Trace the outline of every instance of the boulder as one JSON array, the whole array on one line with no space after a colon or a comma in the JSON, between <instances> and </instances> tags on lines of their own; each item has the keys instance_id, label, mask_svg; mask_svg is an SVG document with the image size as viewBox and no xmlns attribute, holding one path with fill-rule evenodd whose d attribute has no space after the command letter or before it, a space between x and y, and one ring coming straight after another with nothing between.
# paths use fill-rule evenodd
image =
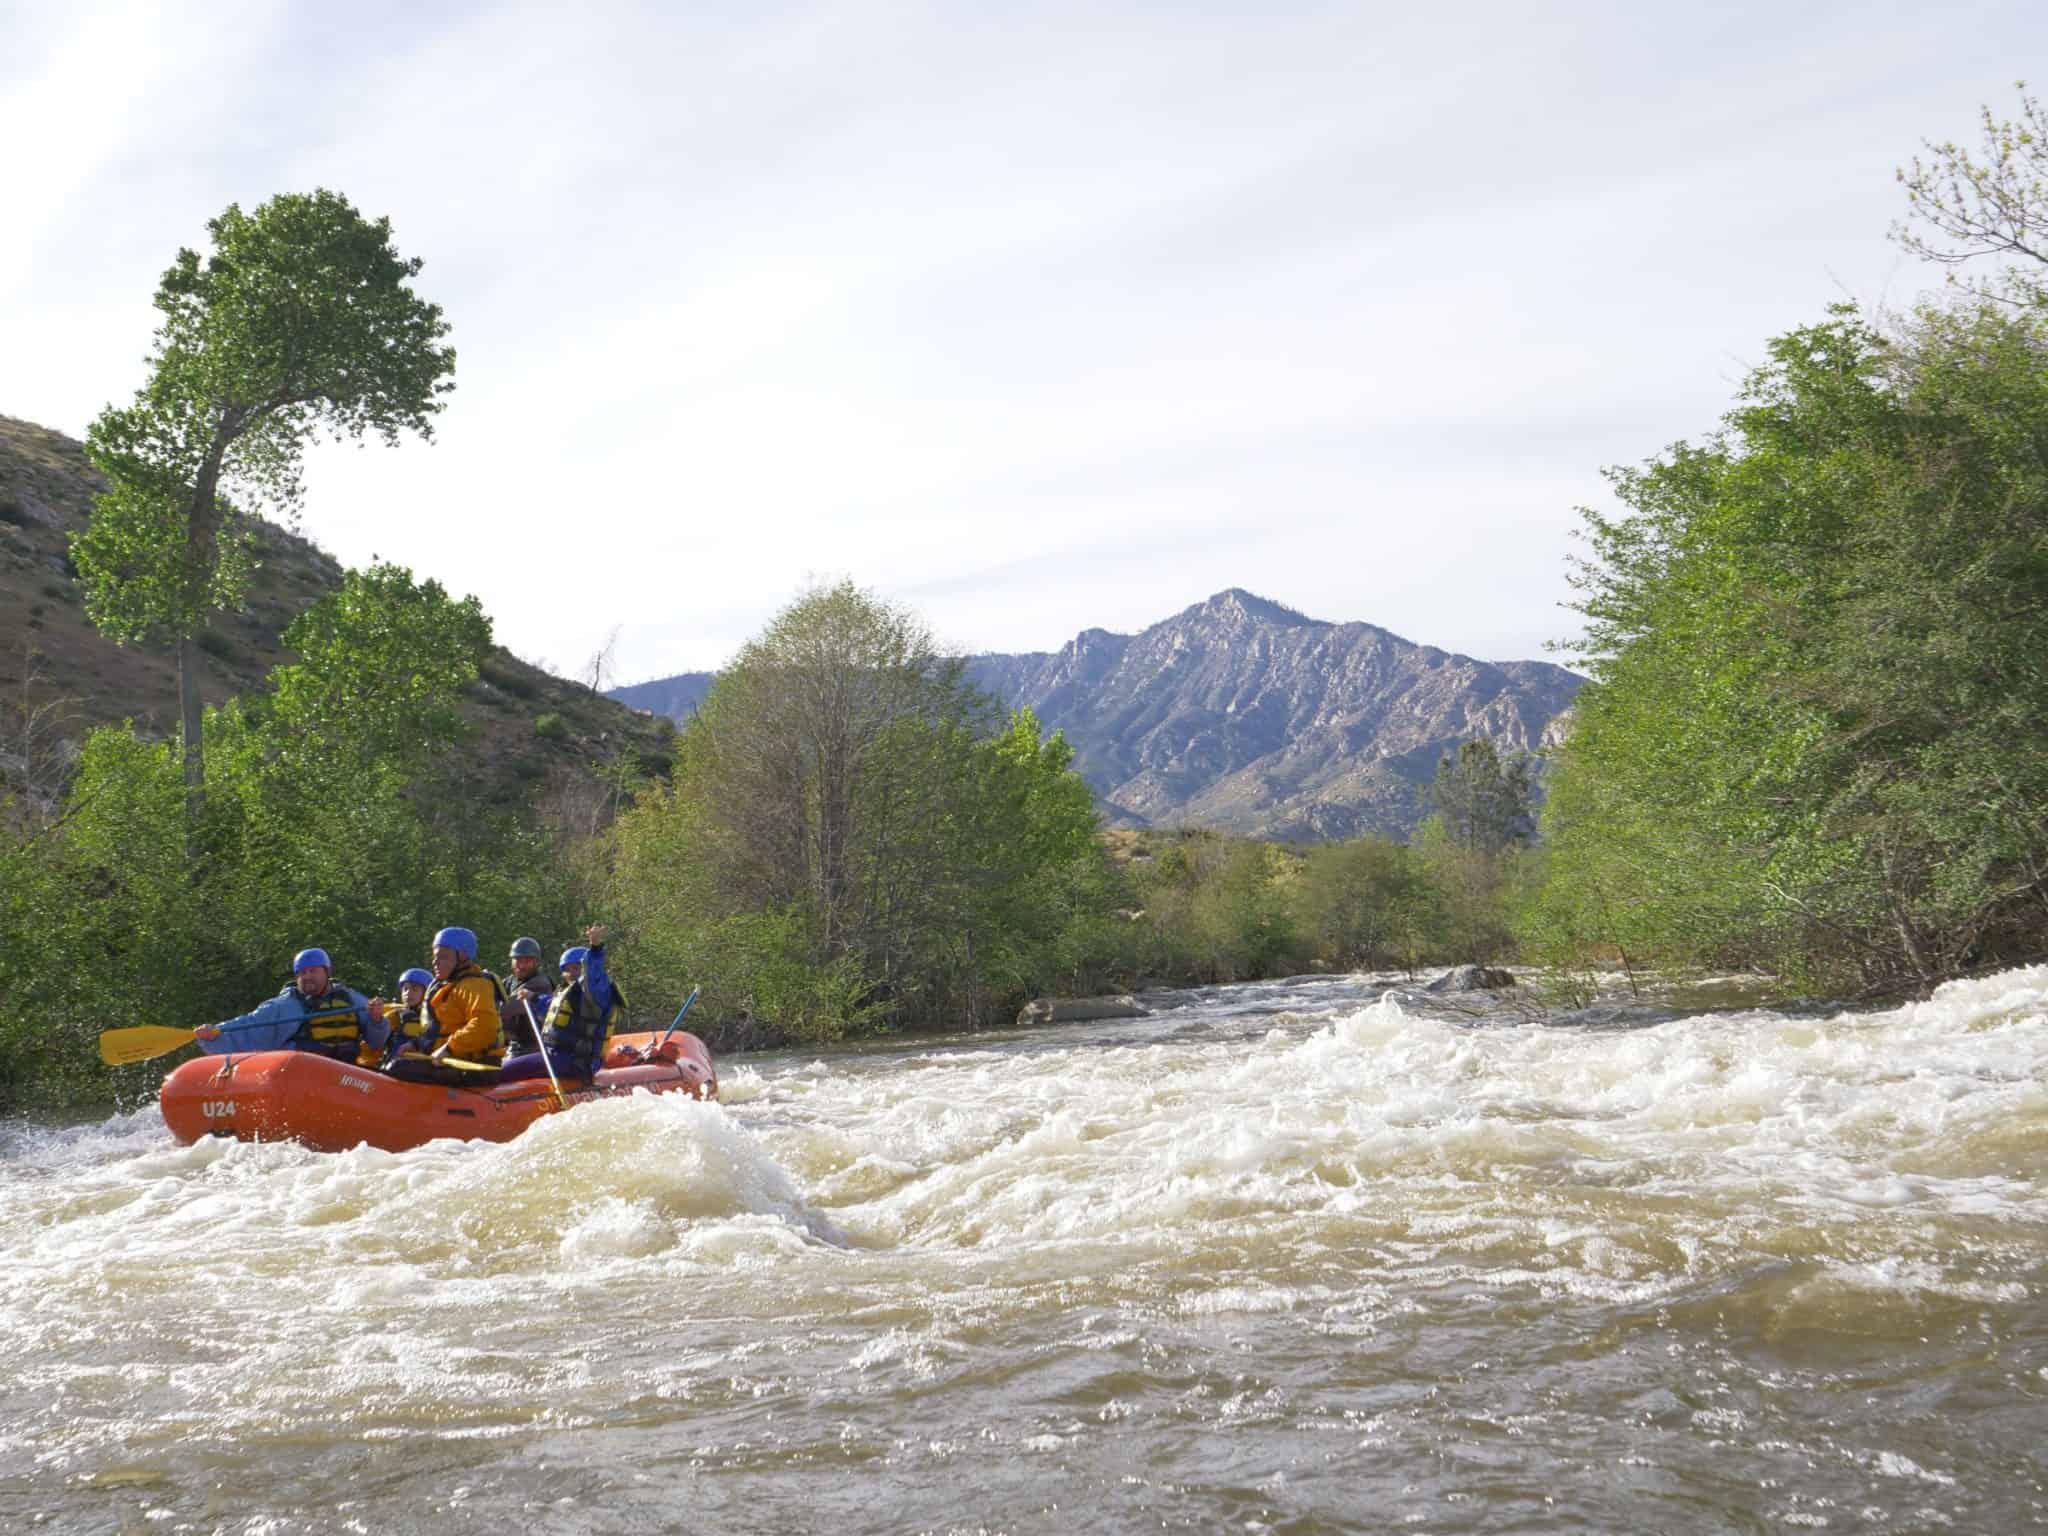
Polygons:
<instances>
[{"instance_id":1,"label":"boulder","mask_svg":"<svg viewBox=\"0 0 2048 1536\"><path fill-rule=\"evenodd\" d=\"M1515 977L1504 969L1474 965L1462 965L1454 968L1424 986L1422 991L1434 994L1513 989L1516 985Z\"/></svg>"},{"instance_id":2,"label":"boulder","mask_svg":"<svg viewBox=\"0 0 2048 1536\"><path fill-rule=\"evenodd\" d=\"M1046 998L1033 1000L1021 1010L1017 1020L1020 1026L1140 1017L1148 1016L1148 1010L1137 1003L1133 996L1126 994L1085 998Z\"/></svg>"}]
</instances>

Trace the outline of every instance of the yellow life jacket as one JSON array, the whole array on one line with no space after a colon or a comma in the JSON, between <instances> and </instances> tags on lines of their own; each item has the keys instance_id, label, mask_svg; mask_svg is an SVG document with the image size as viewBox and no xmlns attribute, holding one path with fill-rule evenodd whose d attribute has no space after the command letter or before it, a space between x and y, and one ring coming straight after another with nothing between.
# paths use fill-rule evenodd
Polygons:
<instances>
[{"instance_id":1,"label":"yellow life jacket","mask_svg":"<svg viewBox=\"0 0 2048 1536\"><path fill-rule=\"evenodd\" d=\"M306 1013L290 1043L290 1048L312 1051L345 1061L355 1061L360 1048L362 1035L358 1005L346 989L334 984L321 997L309 998L299 993L295 983L283 989L280 996L296 996Z\"/></svg>"}]
</instances>

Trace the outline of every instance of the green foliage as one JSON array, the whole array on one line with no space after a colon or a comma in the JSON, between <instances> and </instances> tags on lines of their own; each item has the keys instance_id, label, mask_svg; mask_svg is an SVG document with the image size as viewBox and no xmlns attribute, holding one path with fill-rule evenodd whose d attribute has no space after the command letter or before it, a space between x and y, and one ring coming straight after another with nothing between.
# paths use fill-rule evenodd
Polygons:
<instances>
[{"instance_id":1,"label":"green foliage","mask_svg":"<svg viewBox=\"0 0 2048 1536\"><path fill-rule=\"evenodd\" d=\"M302 449L318 431L340 438L431 436L431 417L442 408L454 362L441 312L409 287L421 263L397 256L388 220L367 221L340 195L323 191L275 196L248 215L234 204L207 225L214 250L206 258L182 249L160 282L154 303L163 317L152 346L149 377L130 405L104 410L88 431L87 454L108 483L86 528L71 539L89 615L103 633L128 644L158 633L190 640L211 612L241 605L253 565L253 532L244 514L263 506L289 514L298 506ZM196 651L181 651L180 686L187 782L196 816L202 768Z\"/></svg>"},{"instance_id":2,"label":"green foliage","mask_svg":"<svg viewBox=\"0 0 2048 1536\"><path fill-rule=\"evenodd\" d=\"M1297 897L1298 923L1317 965L1340 969L1417 968L1432 948L1439 923L1440 904L1426 880L1425 870L1408 846L1377 838L1370 837L1311 847L1304 856Z\"/></svg>"},{"instance_id":3,"label":"green foliage","mask_svg":"<svg viewBox=\"0 0 2048 1536\"><path fill-rule=\"evenodd\" d=\"M541 690L528 676L496 662L486 660L480 667L480 676L483 681L518 699L529 701L539 696Z\"/></svg>"},{"instance_id":4,"label":"green foliage","mask_svg":"<svg viewBox=\"0 0 2048 1536\"><path fill-rule=\"evenodd\" d=\"M1614 477L1628 516L1587 519L1595 557L1580 574L1595 684L1581 695L1544 817L1552 855L1546 888L1525 907L1524 935L1549 954L1600 946L1719 966L1751 963L1823 985L1923 982L1968 966L2039 952L2048 854L2048 672L2048 371L2039 321L1991 308L1925 312L1893 339L1876 333L1849 310L1778 340L1718 438Z\"/></svg>"},{"instance_id":5,"label":"green foliage","mask_svg":"<svg viewBox=\"0 0 2048 1536\"><path fill-rule=\"evenodd\" d=\"M958 662L939 656L921 620L847 584L806 592L739 654L678 740L671 784L645 793L618 824L618 900L633 942L673 971L716 955L722 972L710 983L746 1012L811 1039L881 1021L977 1024L1007 1013L1027 995L1081 969L1109 899L1090 792L1070 770L1071 748L1024 712L1000 724L991 702L964 683Z\"/></svg>"},{"instance_id":6,"label":"green foliage","mask_svg":"<svg viewBox=\"0 0 2048 1536\"><path fill-rule=\"evenodd\" d=\"M1290 902L1296 856L1275 847L1194 828L1173 832L1150 846L1151 858L1133 861L1129 871L1132 911L1129 957L1136 974L1153 982L1242 980L1305 968Z\"/></svg>"},{"instance_id":7,"label":"green foliage","mask_svg":"<svg viewBox=\"0 0 2048 1536\"><path fill-rule=\"evenodd\" d=\"M1267 844L1247 842L1232 848L1224 859L1216 881L1196 908L1198 923L1211 954L1219 958L1230 975L1261 976L1296 970L1298 949L1291 887L1296 865L1293 857Z\"/></svg>"},{"instance_id":8,"label":"green foliage","mask_svg":"<svg viewBox=\"0 0 2048 1536\"><path fill-rule=\"evenodd\" d=\"M125 728L102 728L87 738L71 786L60 836L50 831L0 839L0 1101L64 1102L106 1095L109 1084L93 1044L100 1028L176 1019L196 989L192 958L201 923L189 897L179 836L184 796L177 767L167 746L137 741Z\"/></svg>"},{"instance_id":9,"label":"green foliage","mask_svg":"<svg viewBox=\"0 0 2048 1536\"><path fill-rule=\"evenodd\" d=\"M58 1104L105 1097L108 1084L96 1057L97 1010L79 1007L78 979L87 976L107 950L107 935L84 931L72 920L80 902L55 839L0 832L0 1107L33 1103ZM20 828L24 820L5 796L0 796L0 829Z\"/></svg>"},{"instance_id":10,"label":"green foliage","mask_svg":"<svg viewBox=\"0 0 2048 1536\"><path fill-rule=\"evenodd\" d=\"M557 741L567 739L570 730L560 713L548 712L537 716L534 721L535 733L544 739Z\"/></svg>"},{"instance_id":11,"label":"green foliage","mask_svg":"<svg viewBox=\"0 0 2048 1536\"><path fill-rule=\"evenodd\" d=\"M1529 844L1534 832L1533 789L1528 762L1520 758L1503 760L1491 739L1475 738L1462 743L1457 753L1440 759L1429 794L1445 835L1454 847L1494 859L1510 848Z\"/></svg>"},{"instance_id":12,"label":"green foliage","mask_svg":"<svg viewBox=\"0 0 2048 1536\"><path fill-rule=\"evenodd\" d=\"M1522 876L1522 850L1514 845L1491 852L1461 843L1442 815L1431 815L1418 830L1411 848L1430 897L1432 937L1457 961L1487 965L1513 956L1516 946L1511 924Z\"/></svg>"},{"instance_id":13,"label":"green foliage","mask_svg":"<svg viewBox=\"0 0 2048 1536\"><path fill-rule=\"evenodd\" d=\"M193 513L190 494L169 470L157 470L140 459L141 448L113 442L113 428L96 425L88 440L97 467L109 478L109 489L98 498L89 525L71 536L70 549L84 587L87 615L102 633L117 641L134 645L160 634L193 634L211 612L235 609L243 602L254 566L249 529L224 502Z\"/></svg>"},{"instance_id":14,"label":"green foliage","mask_svg":"<svg viewBox=\"0 0 2048 1536\"><path fill-rule=\"evenodd\" d=\"M274 670L271 679L279 721L290 731L347 737L361 751L383 757L425 751L458 735L461 728L453 699L474 679L491 645L492 627L475 596L454 600L437 581L416 582L410 571L387 562L347 572L340 589L319 599L283 631L283 642L301 657L299 664Z\"/></svg>"},{"instance_id":15,"label":"green foliage","mask_svg":"<svg viewBox=\"0 0 2048 1536\"><path fill-rule=\"evenodd\" d=\"M273 670L270 688L209 712L204 726L215 751L211 790L186 852L184 784L171 748L113 727L87 739L57 830L0 843L0 1043L16 1047L27 1063L2 1089L51 1099L106 1091L91 1042L98 1029L141 1023L189 1024L239 1011L283 984L285 957L315 942L335 954L338 979L369 992L388 989L398 968L419 962L432 929L454 920L490 934L574 931L587 888L553 842L534 827L486 814L473 803L463 730L447 705L490 643L489 626L472 598L458 602L395 566L351 574L292 628L299 662Z\"/></svg>"},{"instance_id":16,"label":"green foliage","mask_svg":"<svg viewBox=\"0 0 2048 1536\"><path fill-rule=\"evenodd\" d=\"M1094 973L1164 985L1240 981L1319 970L1406 969L1463 960L1499 960L1515 953L1508 919L1529 884L1532 853L1514 848L1496 856L1455 847L1434 817L1412 847L1372 837L1297 849L1239 839L1199 828L1143 834L1121 882L1128 907L1089 933L1098 946L1090 957Z\"/></svg>"}]
</instances>

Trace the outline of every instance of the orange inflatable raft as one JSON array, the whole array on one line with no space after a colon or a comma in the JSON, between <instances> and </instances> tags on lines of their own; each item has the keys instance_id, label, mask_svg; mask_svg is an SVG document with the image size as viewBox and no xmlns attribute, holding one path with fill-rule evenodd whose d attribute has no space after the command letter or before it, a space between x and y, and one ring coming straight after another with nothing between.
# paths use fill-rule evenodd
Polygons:
<instances>
[{"instance_id":1,"label":"orange inflatable raft","mask_svg":"<svg viewBox=\"0 0 2048 1536\"><path fill-rule=\"evenodd\" d=\"M166 1077L159 1096L164 1121L182 1144L217 1135L248 1141L293 1140L324 1152L364 1145L402 1152L442 1137L506 1142L542 1116L585 1103L640 1091L679 1092L706 1099L716 1097L716 1078L708 1050L694 1034L671 1034L655 1062L638 1060L661 1037L659 1032L614 1035L607 1045L604 1067L588 1086L565 1085L560 1099L546 1078L472 1089L406 1081L308 1052L279 1051L203 1056L180 1065Z\"/></svg>"}]
</instances>

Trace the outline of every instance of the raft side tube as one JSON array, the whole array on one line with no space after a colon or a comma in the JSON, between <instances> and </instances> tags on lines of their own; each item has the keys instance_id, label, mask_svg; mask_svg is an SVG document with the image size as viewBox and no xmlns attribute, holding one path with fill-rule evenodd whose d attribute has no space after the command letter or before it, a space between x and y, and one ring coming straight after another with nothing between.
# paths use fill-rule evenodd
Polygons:
<instances>
[{"instance_id":1,"label":"raft side tube","mask_svg":"<svg viewBox=\"0 0 2048 1536\"><path fill-rule=\"evenodd\" d=\"M566 1087L560 1099L545 1080L498 1085L479 1090L397 1080L374 1070L307 1052L281 1051L204 1056L184 1063L167 1075L159 1095L164 1122L183 1145L214 1135L246 1141L293 1140L320 1151L340 1151L363 1144L398 1153L443 1138L502 1142L517 1136L541 1116L601 1098L638 1091L686 1092L705 1099L716 1095L716 1080L707 1048L695 1036L676 1035L663 1052L663 1062L600 1071L595 1084ZM649 1047L658 1035L616 1036L611 1045Z\"/></svg>"}]
</instances>

